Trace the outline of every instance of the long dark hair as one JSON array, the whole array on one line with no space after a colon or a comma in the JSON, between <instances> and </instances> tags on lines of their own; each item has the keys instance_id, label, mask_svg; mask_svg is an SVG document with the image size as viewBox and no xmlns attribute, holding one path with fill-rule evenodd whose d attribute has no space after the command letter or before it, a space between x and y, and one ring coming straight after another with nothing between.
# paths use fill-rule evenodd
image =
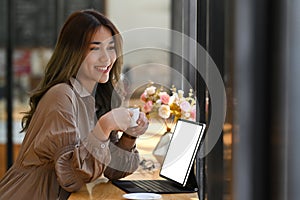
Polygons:
<instances>
[{"instance_id":1,"label":"long dark hair","mask_svg":"<svg viewBox=\"0 0 300 200\"><path fill-rule=\"evenodd\" d=\"M70 15L64 24L61 30L53 53L45 69L45 74L39 85L32 94L29 99L30 109L24 116L22 120L22 131L26 131L31 121L33 115L41 98L51 87L59 83L67 83L71 77L76 77L78 71L81 64L85 58L89 49L89 43L91 40L93 35L100 26L105 26L110 30L114 39L115 46L117 57L116 61L113 66L108 83L103 84L99 84L97 88L96 102L102 102L100 103L95 103L100 105L108 103L111 105L107 98L104 96L111 94L114 89L114 85L120 80L121 68L123 63L122 50L122 39L117 29L111 21L102 14L94 10L88 9L89 10L76 11Z\"/></svg>"}]
</instances>

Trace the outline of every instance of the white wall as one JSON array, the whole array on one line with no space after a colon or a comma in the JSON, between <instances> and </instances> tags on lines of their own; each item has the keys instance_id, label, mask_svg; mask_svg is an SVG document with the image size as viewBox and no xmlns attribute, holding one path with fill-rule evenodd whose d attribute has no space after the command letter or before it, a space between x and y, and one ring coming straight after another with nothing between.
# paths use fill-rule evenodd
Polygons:
<instances>
[{"instance_id":1,"label":"white wall","mask_svg":"<svg viewBox=\"0 0 300 200\"><path fill-rule=\"evenodd\" d=\"M106 11L107 15L118 27L122 31L130 29L143 27L146 26L150 26L168 28L170 27L170 0L106 0Z\"/></svg>"},{"instance_id":2,"label":"white wall","mask_svg":"<svg viewBox=\"0 0 300 200\"><path fill-rule=\"evenodd\" d=\"M170 0L106 0L106 14L113 22L117 27L121 33L124 41L124 67L128 69L129 71L127 75L130 76L131 86L136 89L141 86L142 82L139 80L152 81L155 79L168 86L170 78L170 74L169 70L159 70L161 65L169 67L170 57L169 53L170 45L170 31L169 31L171 24L171 13ZM153 47L150 49L147 47Z\"/></svg>"}]
</instances>

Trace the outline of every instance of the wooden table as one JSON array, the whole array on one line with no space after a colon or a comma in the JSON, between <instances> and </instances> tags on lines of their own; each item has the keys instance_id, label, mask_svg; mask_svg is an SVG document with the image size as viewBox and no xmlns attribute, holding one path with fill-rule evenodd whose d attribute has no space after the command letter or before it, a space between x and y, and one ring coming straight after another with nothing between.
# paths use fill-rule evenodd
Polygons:
<instances>
[{"instance_id":1,"label":"wooden table","mask_svg":"<svg viewBox=\"0 0 300 200\"><path fill-rule=\"evenodd\" d=\"M155 179L159 178L159 173L160 165L157 161L152 154L153 150L160 138L163 133L162 125L158 123L151 122L147 131L147 132L137 140L137 147L140 153L142 159L151 160L154 164L155 168L151 170L143 169L141 165L136 172L129 176L123 179L131 180L138 179ZM124 200L123 196L125 192L112 184L112 183L103 177L90 184L85 187L81 188L81 190L70 195L69 200ZM198 200L197 193L186 193L184 194L162 194L162 200Z\"/></svg>"},{"instance_id":2,"label":"wooden table","mask_svg":"<svg viewBox=\"0 0 300 200\"><path fill-rule=\"evenodd\" d=\"M107 182L102 178L97 181L84 187L78 192L74 193L70 196L69 200L126 200L122 196L127 193L115 186L109 181ZM182 194L162 194L162 200L198 200L198 198L197 193L186 193ZM145 169L143 172L139 169L138 171L131 175L125 178L126 179L148 179L158 177L158 170L156 169L153 171L149 171L148 173Z\"/></svg>"}]
</instances>

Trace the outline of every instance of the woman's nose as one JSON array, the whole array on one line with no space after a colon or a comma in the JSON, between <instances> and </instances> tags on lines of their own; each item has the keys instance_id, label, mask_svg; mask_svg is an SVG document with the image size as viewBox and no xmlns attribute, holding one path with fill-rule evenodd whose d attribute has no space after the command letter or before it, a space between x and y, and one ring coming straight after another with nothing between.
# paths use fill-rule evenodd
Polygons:
<instances>
[{"instance_id":1,"label":"woman's nose","mask_svg":"<svg viewBox=\"0 0 300 200\"><path fill-rule=\"evenodd\" d=\"M99 56L99 60L104 63L109 63L110 59L109 53L105 50L102 50Z\"/></svg>"}]
</instances>

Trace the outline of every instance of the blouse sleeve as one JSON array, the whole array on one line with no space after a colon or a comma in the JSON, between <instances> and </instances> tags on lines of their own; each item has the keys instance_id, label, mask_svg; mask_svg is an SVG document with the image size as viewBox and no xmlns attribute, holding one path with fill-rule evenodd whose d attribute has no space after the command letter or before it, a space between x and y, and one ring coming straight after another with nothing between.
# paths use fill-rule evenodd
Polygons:
<instances>
[{"instance_id":1,"label":"blouse sleeve","mask_svg":"<svg viewBox=\"0 0 300 200\"><path fill-rule=\"evenodd\" d=\"M92 132L81 142L77 142L76 133L77 129L65 123L66 130L57 131L46 131L45 137L41 137L35 144L35 150L39 158L42 158L46 160L53 160L56 175L60 186L70 193L78 190L83 186L83 184L94 180L102 174L105 168L105 164L110 162L110 158L109 141L103 142L99 141ZM58 113L51 117L51 125L58 123L59 125L62 121L66 122L66 115L61 115Z\"/></svg>"},{"instance_id":2,"label":"blouse sleeve","mask_svg":"<svg viewBox=\"0 0 300 200\"><path fill-rule=\"evenodd\" d=\"M55 105L53 109L42 114L46 119L39 118L39 122L42 124L37 133L36 139L34 143L34 151L38 160L40 160L41 164L49 163L53 162L54 167L58 182L62 188L69 192L73 192L79 190L83 185L85 183L92 181L100 176L103 172L105 168L105 164L109 163L111 158L109 147L109 141L103 142L97 139L93 132L86 134L87 136L79 141L77 136L79 131L76 124L76 118L70 101L62 95L52 95L54 96L46 100L46 106L51 107L51 102L58 102L59 105ZM49 110L47 107L42 110ZM51 99L56 97L60 99ZM38 105L43 107L43 104Z\"/></svg>"},{"instance_id":3,"label":"blouse sleeve","mask_svg":"<svg viewBox=\"0 0 300 200\"><path fill-rule=\"evenodd\" d=\"M54 157L55 169L59 183L65 190L71 192L79 190L84 184L92 181L99 177L102 173L106 162L107 164L110 160L110 152L108 147L109 141L103 143L99 141L97 147L89 145L89 149L93 149L94 153L90 153L90 151L83 145L72 145L66 146L57 151ZM92 138L95 139L92 133L88 139L88 140L92 140ZM96 158L94 155L97 154L102 156ZM93 140L93 144L95 141Z\"/></svg>"},{"instance_id":4,"label":"blouse sleeve","mask_svg":"<svg viewBox=\"0 0 300 200\"><path fill-rule=\"evenodd\" d=\"M140 160L139 153L135 147L129 151L123 149L118 146L118 142L119 140L117 132L112 132L110 138L110 144L109 144L111 156L111 161L104 172L104 175L111 180L122 178L131 174L138 168Z\"/></svg>"}]
</instances>

